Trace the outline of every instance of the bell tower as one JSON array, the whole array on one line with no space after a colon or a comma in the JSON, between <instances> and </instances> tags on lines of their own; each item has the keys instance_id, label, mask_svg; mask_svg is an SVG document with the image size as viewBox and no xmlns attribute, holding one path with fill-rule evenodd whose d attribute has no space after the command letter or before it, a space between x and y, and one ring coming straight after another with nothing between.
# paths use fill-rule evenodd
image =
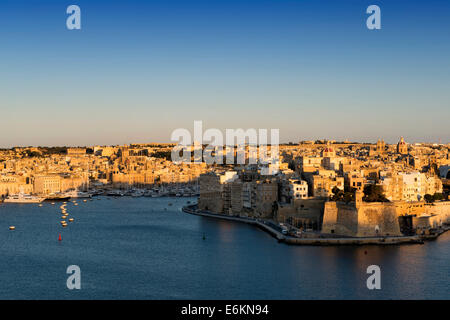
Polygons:
<instances>
[{"instance_id":1,"label":"bell tower","mask_svg":"<svg viewBox=\"0 0 450 320\"><path fill-rule=\"evenodd\" d=\"M385 150L385 143L383 139L381 141L380 138L377 142L376 150L378 154L383 154Z\"/></svg>"}]
</instances>

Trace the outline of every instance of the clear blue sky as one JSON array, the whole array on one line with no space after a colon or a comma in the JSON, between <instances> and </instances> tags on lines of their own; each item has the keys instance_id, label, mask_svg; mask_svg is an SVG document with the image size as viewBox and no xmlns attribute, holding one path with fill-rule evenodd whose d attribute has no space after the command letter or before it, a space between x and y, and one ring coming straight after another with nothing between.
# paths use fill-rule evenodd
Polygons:
<instances>
[{"instance_id":1,"label":"clear blue sky","mask_svg":"<svg viewBox=\"0 0 450 320\"><path fill-rule=\"evenodd\" d=\"M192 130L194 120L203 120L205 128L279 128L282 142L322 138L344 139L373 142L379 137L395 143L401 135L408 141L450 142L450 1L362 1L242 0L78 1L44 1L0 0L0 146L29 145L74 145L119 144L135 142L169 142L171 131L181 127ZM66 7L71 4L80 5L82 13L82 30L66 30ZM366 28L366 7L374 3L381 7L382 30L371 31Z\"/></svg>"}]
</instances>

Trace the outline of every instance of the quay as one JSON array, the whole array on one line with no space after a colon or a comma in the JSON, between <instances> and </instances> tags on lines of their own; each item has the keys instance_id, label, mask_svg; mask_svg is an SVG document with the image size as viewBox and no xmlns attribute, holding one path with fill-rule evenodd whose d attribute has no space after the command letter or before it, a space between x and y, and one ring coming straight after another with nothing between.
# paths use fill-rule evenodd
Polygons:
<instances>
[{"instance_id":1,"label":"quay","mask_svg":"<svg viewBox=\"0 0 450 320\"><path fill-rule=\"evenodd\" d=\"M424 240L435 239L438 235L431 237L424 237L419 235L407 236L377 237L326 237L326 235L320 235L317 237L313 237L303 238L290 236L282 233L277 226L277 225L270 221L246 217L230 216L219 214L217 214L197 209L197 205L190 205L182 208L183 212L195 215L231 221L239 222L253 225L270 234L280 242L293 245L309 245L322 246L345 245L388 245L411 244L423 244ZM448 229L439 233L439 235L448 230Z\"/></svg>"}]
</instances>

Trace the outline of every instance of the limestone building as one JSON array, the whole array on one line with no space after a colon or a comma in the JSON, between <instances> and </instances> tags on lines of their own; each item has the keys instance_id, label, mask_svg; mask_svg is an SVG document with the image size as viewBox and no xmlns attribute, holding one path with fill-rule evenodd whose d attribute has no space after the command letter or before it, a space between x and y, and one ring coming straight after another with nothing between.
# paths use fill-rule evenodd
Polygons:
<instances>
[{"instance_id":1,"label":"limestone building","mask_svg":"<svg viewBox=\"0 0 450 320\"><path fill-rule=\"evenodd\" d=\"M408 147L402 136L400 139L400 140L397 145L397 153L404 155L408 154Z\"/></svg>"},{"instance_id":2,"label":"limestone building","mask_svg":"<svg viewBox=\"0 0 450 320\"><path fill-rule=\"evenodd\" d=\"M221 173L211 172L200 175L199 184L200 182L200 194L198 204L199 209L219 213L223 213L225 208L231 208L231 202L230 187L226 185L238 179L237 171L227 171L227 172Z\"/></svg>"}]
</instances>

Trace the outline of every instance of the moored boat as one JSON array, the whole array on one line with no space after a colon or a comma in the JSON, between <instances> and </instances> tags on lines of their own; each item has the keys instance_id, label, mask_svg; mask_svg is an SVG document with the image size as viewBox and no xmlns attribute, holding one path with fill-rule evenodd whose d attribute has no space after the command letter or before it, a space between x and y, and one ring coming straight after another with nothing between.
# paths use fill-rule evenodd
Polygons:
<instances>
[{"instance_id":1,"label":"moored boat","mask_svg":"<svg viewBox=\"0 0 450 320\"><path fill-rule=\"evenodd\" d=\"M16 194L8 196L4 201L6 203L40 203L45 200L45 198L31 195L30 194L18 193L20 194Z\"/></svg>"},{"instance_id":2,"label":"moored boat","mask_svg":"<svg viewBox=\"0 0 450 320\"><path fill-rule=\"evenodd\" d=\"M62 193L52 193L52 194L47 195L45 200L50 201L66 201L70 199L71 198Z\"/></svg>"},{"instance_id":3,"label":"moored boat","mask_svg":"<svg viewBox=\"0 0 450 320\"><path fill-rule=\"evenodd\" d=\"M90 198L93 196L90 193L84 192L74 190L72 191L67 192L64 194L70 198Z\"/></svg>"}]
</instances>

